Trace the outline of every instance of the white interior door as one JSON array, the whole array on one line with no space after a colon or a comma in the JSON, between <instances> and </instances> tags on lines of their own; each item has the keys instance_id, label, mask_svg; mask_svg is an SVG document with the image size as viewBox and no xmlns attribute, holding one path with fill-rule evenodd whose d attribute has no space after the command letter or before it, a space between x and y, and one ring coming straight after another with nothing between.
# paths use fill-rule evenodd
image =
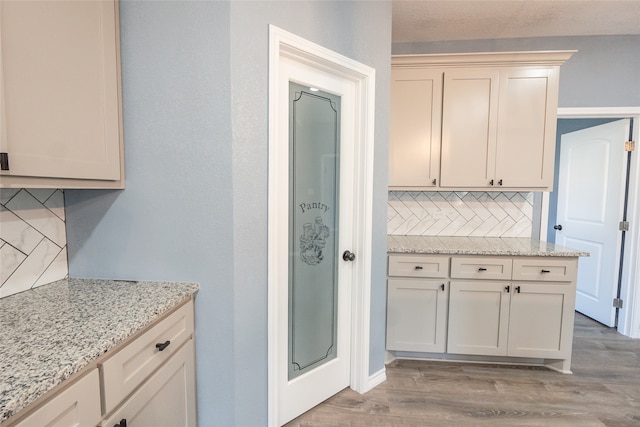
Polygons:
<instances>
[{"instance_id":1,"label":"white interior door","mask_svg":"<svg viewBox=\"0 0 640 427\"><path fill-rule=\"evenodd\" d=\"M617 292L619 268L621 233L619 223L622 219L626 173L626 163L627 153L623 150L629 134L629 120L625 119L562 135L561 140L557 216L556 227L561 226L561 230L556 230L556 242L560 245L588 251L591 257L580 258L578 273L576 303L576 310L608 326L615 325L615 310L612 304Z\"/></svg>"},{"instance_id":2,"label":"white interior door","mask_svg":"<svg viewBox=\"0 0 640 427\"><path fill-rule=\"evenodd\" d=\"M280 426L350 385L351 369L351 285L355 260L348 255L353 248L353 231L356 227L353 204L356 169L352 167L354 155L354 134L355 86L352 82L291 61L281 63L280 108L289 113L281 115L289 124L283 123L282 143L288 145L288 183L281 183L288 186L287 215L286 247L287 255L282 260L288 271L288 280L279 282L280 310L278 314L279 368L278 412Z\"/></svg>"}]
</instances>

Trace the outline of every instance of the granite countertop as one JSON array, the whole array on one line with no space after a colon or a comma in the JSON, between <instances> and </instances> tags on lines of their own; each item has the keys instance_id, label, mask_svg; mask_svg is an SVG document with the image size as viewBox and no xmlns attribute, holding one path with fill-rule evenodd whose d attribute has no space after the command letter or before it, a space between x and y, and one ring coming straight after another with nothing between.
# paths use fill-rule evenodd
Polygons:
<instances>
[{"instance_id":1,"label":"granite countertop","mask_svg":"<svg viewBox=\"0 0 640 427\"><path fill-rule=\"evenodd\" d=\"M200 286L196 283L143 282L79 279L66 279L0 299L0 328L3 340L0 350L0 423L31 403L133 334L151 323L164 313L192 296Z\"/></svg>"},{"instance_id":2,"label":"granite countertop","mask_svg":"<svg viewBox=\"0 0 640 427\"><path fill-rule=\"evenodd\" d=\"M389 235L387 240L388 244L388 253L429 254L472 255L535 256L570 257L583 257L590 256L588 252L569 248L529 238L497 238L475 237L446 237Z\"/></svg>"}]
</instances>

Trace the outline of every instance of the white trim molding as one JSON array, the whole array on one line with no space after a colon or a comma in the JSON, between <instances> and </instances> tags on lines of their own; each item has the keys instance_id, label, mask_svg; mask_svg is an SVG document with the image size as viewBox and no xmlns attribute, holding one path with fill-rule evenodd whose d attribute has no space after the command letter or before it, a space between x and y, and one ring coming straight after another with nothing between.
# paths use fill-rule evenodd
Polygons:
<instances>
[{"instance_id":1,"label":"white trim molding","mask_svg":"<svg viewBox=\"0 0 640 427\"><path fill-rule=\"evenodd\" d=\"M359 259L354 265L351 299L351 337L350 388L362 394L386 379L384 371L369 375L371 265L374 144L375 84L375 70L369 67L274 26L270 24L269 31L269 162L268 235L268 426L278 426L278 401L279 357L287 357L278 353L278 312L288 308L279 306L278 287L279 281L288 276L288 271L282 271L279 237L287 233L278 214L283 199L289 196L282 193L288 179L288 166L278 154L277 143L280 134L281 110L279 103L281 69L288 63L294 62L351 82L355 87L355 146L353 164L356 170L353 195L354 205L353 214L359 225L353 232L353 248Z\"/></svg>"},{"instance_id":2,"label":"white trim molding","mask_svg":"<svg viewBox=\"0 0 640 427\"><path fill-rule=\"evenodd\" d=\"M627 219L630 224L630 228L625 237L625 251L623 259L623 265L621 297L624 301L623 306L619 313L618 324L618 333L634 338L640 338L640 153L638 147L631 157ZM633 107L599 107L577 108L558 108L557 119L594 118L633 118L632 134L637 143L640 138L640 106ZM548 211L549 193L543 193L543 199L541 217L541 223L549 222Z\"/></svg>"},{"instance_id":3,"label":"white trim molding","mask_svg":"<svg viewBox=\"0 0 640 427\"><path fill-rule=\"evenodd\" d=\"M392 55L392 65L395 67L404 67L408 68L417 67L434 67L441 68L445 67L476 66L494 66L499 65L503 66L514 65L514 66L561 65L574 54L577 50L566 50L562 51L542 51L520 52L488 52L470 53L428 54Z\"/></svg>"}]
</instances>

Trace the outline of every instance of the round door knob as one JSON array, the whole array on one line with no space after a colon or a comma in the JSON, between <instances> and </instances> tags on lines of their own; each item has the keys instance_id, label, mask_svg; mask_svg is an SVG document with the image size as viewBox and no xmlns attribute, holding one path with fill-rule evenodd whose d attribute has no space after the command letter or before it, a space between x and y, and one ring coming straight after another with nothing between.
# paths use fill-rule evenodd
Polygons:
<instances>
[{"instance_id":1,"label":"round door knob","mask_svg":"<svg viewBox=\"0 0 640 427\"><path fill-rule=\"evenodd\" d=\"M563 227L561 226L563 225L556 225L553 227L556 231L557 230L561 231Z\"/></svg>"},{"instance_id":2,"label":"round door knob","mask_svg":"<svg viewBox=\"0 0 640 427\"><path fill-rule=\"evenodd\" d=\"M348 250L346 250L343 254L342 258L343 258L344 261L354 261L356 256L354 256L356 255Z\"/></svg>"}]
</instances>

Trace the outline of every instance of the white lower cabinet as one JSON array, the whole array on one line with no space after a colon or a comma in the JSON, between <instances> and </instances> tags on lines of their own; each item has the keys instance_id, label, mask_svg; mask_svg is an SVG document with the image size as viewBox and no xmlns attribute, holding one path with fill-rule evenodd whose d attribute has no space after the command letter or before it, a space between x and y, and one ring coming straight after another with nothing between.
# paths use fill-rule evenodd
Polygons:
<instances>
[{"instance_id":1,"label":"white lower cabinet","mask_svg":"<svg viewBox=\"0 0 640 427\"><path fill-rule=\"evenodd\" d=\"M447 352L461 354L503 356L507 354L507 344L509 321L509 293L504 289L509 285L498 282L491 282L481 283L470 281L451 281Z\"/></svg>"},{"instance_id":2,"label":"white lower cabinet","mask_svg":"<svg viewBox=\"0 0 640 427\"><path fill-rule=\"evenodd\" d=\"M100 424L101 427L123 426L132 427L141 427L152 426L157 427L192 426L196 425L194 370L194 342L190 340L174 354L169 361L158 370L111 415Z\"/></svg>"},{"instance_id":3,"label":"white lower cabinet","mask_svg":"<svg viewBox=\"0 0 640 427\"><path fill-rule=\"evenodd\" d=\"M94 426L101 420L100 397L100 391L98 370L94 368L90 372L73 383L38 408L25 418L24 418L13 426L26 427L38 426L59 427Z\"/></svg>"},{"instance_id":4,"label":"white lower cabinet","mask_svg":"<svg viewBox=\"0 0 640 427\"><path fill-rule=\"evenodd\" d=\"M445 352L448 297L448 286L443 280L429 279L409 279L397 278L388 280L387 344L387 349L402 351Z\"/></svg>"},{"instance_id":5,"label":"white lower cabinet","mask_svg":"<svg viewBox=\"0 0 640 427\"><path fill-rule=\"evenodd\" d=\"M577 257L524 257L405 255L389 255L387 334L387 350L433 353L447 353L453 355L543 359L546 366L569 374L572 349L577 269ZM432 269L427 272L423 265L440 265L436 279ZM417 271L427 278L395 276L415 276ZM398 264L406 267L398 270Z\"/></svg>"}]
</instances>

